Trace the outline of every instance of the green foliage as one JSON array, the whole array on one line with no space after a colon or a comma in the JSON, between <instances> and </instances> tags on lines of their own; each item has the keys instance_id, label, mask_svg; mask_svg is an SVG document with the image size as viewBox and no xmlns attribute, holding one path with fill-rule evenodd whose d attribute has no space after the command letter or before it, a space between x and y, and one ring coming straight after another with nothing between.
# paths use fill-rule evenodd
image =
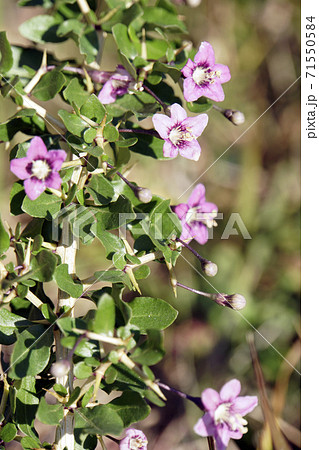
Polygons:
<instances>
[{"instance_id":1,"label":"green foliage","mask_svg":"<svg viewBox=\"0 0 319 450\"><path fill-rule=\"evenodd\" d=\"M130 321L131 324L137 326L142 333L146 333L149 329L163 330L173 323L179 313L174 308L163 300L157 298L147 297L137 297L129 303L129 305L132 311L132 315Z\"/></svg>"},{"instance_id":2,"label":"green foliage","mask_svg":"<svg viewBox=\"0 0 319 450\"><path fill-rule=\"evenodd\" d=\"M40 401L36 416L37 419L41 422L45 424L52 425L58 425L61 420L62 420L63 416L63 405L58 403L56 404L48 404L44 398L42 397Z\"/></svg>"},{"instance_id":3,"label":"green foliage","mask_svg":"<svg viewBox=\"0 0 319 450\"><path fill-rule=\"evenodd\" d=\"M0 33L0 53L1 57L0 64L0 74L4 74L10 70L13 64L13 60L11 48L6 36L6 32L2 31Z\"/></svg>"}]
</instances>

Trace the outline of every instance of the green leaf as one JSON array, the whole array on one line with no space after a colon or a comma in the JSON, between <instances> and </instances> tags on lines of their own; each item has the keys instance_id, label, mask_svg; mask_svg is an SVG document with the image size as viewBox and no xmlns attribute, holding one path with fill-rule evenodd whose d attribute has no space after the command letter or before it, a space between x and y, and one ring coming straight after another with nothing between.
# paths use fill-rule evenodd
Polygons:
<instances>
[{"instance_id":1,"label":"green leaf","mask_svg":"<svg viewBox=\"0 0 319 450\"><path fill-rule=\"evenodd\" d=\"M0 343L4 345L10 345L16 341L16 337L15 332L22 328L22 329L27 327L31 325L32 323L23 317L17 315L12 313L6 309L2 307L0 311Z\"/></svg>"},{"instance_id":2,"label":"green leaf","mask_svg":"<svg viewBox=\"0 0 319 450\"><path fill-rule=\"evenodd\" d=\"M35 110L31 109L26 109L18 112L13 116L6 121L0 124L0 140L7 142L11 140L16 133L20 131L26 134L31 135L40 135L44 133L46 129L45 121L40 117L36 115Z\"/></svg>"},{"instance_id":3,"label":"green leaf","mask_svg":"<svg viewBox=\"0 0 319 450\"><path fill-rule=\"evenodd\" d=\"M138 54L138 52L134 44L130 39L128 35L128 33L127 26L121 23L118 23L112 27L112 33L118 48L121 52L122 53L129 58L134 59Z\"/></svg>"},{"instance_id":4,"label":"green leaf","mask_svg":"<svg viewBox=\"0 0 319 450\"><path fill-rule=\"evenodd\" d=\"M176 82L180 79L181 75L181 71L177 68L171 65L162 63L158 61L157 60L153 67L153 71L167 74L172 78L174 82Z\"/></svg>"},{"instance_id":5,"label":"green leaf","mask_svg":"<svg viewBox=\"0 0 319 450\"><path fill-rule=\"evenodd\" d=\"M64 98L70 103L74 103L79 109L86 102L89 97L89 93L86 91L84 87L80 82L78 78L72 78L70 82L64 90L63 93Z\"/></svg>"},{"instance_id":6,"label":"green leaf","mask_svg":"<svg viewBox=\"0 0 319 450\"><path fill-rule=\"evenodd\" d=\"M114 234L110 233L109 231L105 230L104 223L101 219L104 215L97 215L97 219L96 236L100 241L104 247L106 251L106 257L114 253L118 253L126 254L125 247L122 241L119 237Z\"/></svg>"},{"instance_id":7,"label":"green leaf","mask_svg":"<svg viewBox=\"0 0 319 450\"><path fill-rule=\"evenodd\" d=\"M91 94L81 108L81 114L98 123L100 123L104 117L106 113L106 109L98 99L95 94Z\"/></svg>"},{"instance_id":8,"label":"green leaf","mask_svg":"<svg viewBox=\"0 0 319 450\"><path fill-rule=\"evenodd\" d=\"M105 205L109 204L114 194L114 190L112 185L110 181L106 179L104 175L98 174L92 177L86 189L92 196L96 205Z\"/></svg>"},{"instance_id":9,"label":"green leaf","mask_svg":"<svg viewBox=\"0 0 319 450\"><path fill-rule=\"evenodd\" d=\"M121 270L110 270L106 271L98 271L94 273L94 277L99 281L106 281L112 283L121 283L125 284L130 288L128 289L132 289L132 285L130 281L129 276Z\"/></svg>"},{"instance_id":10,"label":"green leaf","mask_svg":"<svg viewBox=\"0 0 319 450\"><path fill-rule=\"evenodd\" d=\"M29 376L35 376L44 370L49 361L50 355L50 348L53 342L53 330L47 328L42 325L34 325L25 330L19 335L12 354L11 361L10 376L15 379L20 379Z\"/></svg>"},{"instance_id":11,"label":"green leaf","mask_svg":"<svg viewBox=\"0 0 319 450\"><path fill-rule=\"evenodd\" d=\"M163 330L173 323L179 313L174 308L163 300L157 298L147 297L137 297L128 304L132 311L132 315L130 323L138 327L142 333L146 333L146 331L150 329Z\"/></svg>"},{"instance_id":12,"label":"green leaf","mask_svg":"<svg viewBox=\"0 0 319 450\"><path fill-rule=\"evenodd\" d=\"M75 282L71 276L68 272L68 264L60 264L56 269L54 273L54 279L61 290L69 294L71 297L76 298L80 297L83 291L83 286L80 284Z\"/></svg>"},{"instance_id":13,"label":"green leaf","mask_svg":"<svg viewBox=\"0 0 319 450\"><path fill-rule=\"evenodd\" d=\"M213 104L213 102L205 97L201 97L195 102L188 102L186 103L188 110L194 113L199 113L207 111L212 108Z\"/></svg>"},{"instance_id":14,"label":"green leaf","mask_svg":"<svg viewBox=\"0 0 319 450\"><path fill-rule=\"evenodd\" d=\"M68 19L70 20L66 20L60 24L57 30L57 34L59 37L62 36L70 35L70 37L72 37L80 35L84 30L86 25L78 20L76 19Z\"/></svg>"},{"instance_id":15,"label":"green leaf","mask_svg":"<svg viewBox=\"0 0 319 450\"><path fill-rule=\"evenodd\" d=\"M139 119L145 118L152 115L160 109L160 107L154 98L145 91L133 94L127 94L121 97L118 97L116 102L106 105L107 111L114 117L120 117L127 113L131 111L135 116ZM125 137L132 137L131 135Z\"/></svg>"},{"instance_id":16,"label":"green leaf","mask_svg":"<svg viewBox=\"0 0 319 450\"><path fill-rule=\"evenodd\" d=\"M12 51L9 43L6 36L6 32L2 31L0 33L0 58L1 56L0 65L0 74L4 74L10 70L13 64L13 60Z\"/></svg>"},{"instance_id":17,"label":"green leaf","mask_svg":"<svg viewBox=\"0 0 319 450\"><path fill-rule=\"evenodd\" d=\"M79 408L75 410L75 429L81 429L82 433L103 435L108 434L115 435L117 436L121 434L123 429L123 423L119 414L115 411L108 405L98 405L92 408Z\"/></svg>"},{"instance_id":18,"label":"green leaf","mask_svg":"<svg viewBox=\"0 0 319 450\"><path fill-rule=\"evenodd\" d=\"M116 229L127 224L135 219L136 215L133 210L132 204L126 197L121 196L114 202L110 203L107 207L101 208L96 208L97 211L96 220L103 222L105 230L109 230Z\"/></svg>"},{"instance_id":19,"label":"green leaf","mask_svg":"<svg viewBox=\"0 0 319 450\"><path fill-rule=\"evenodd\" d=\"M133 3L133 5L128 8L125 7L125 2L122 2L121 9L114 14L111 18L102 24L102 28L104 31L111 32L112 30L112 26L116 24L121 23L128 26L132 21L139 17L143 14L143 10L138 3ZM110 6L111 10L114 7ZM118 4L116 7L119 8Z\"/></svg>"},{"instance_id":20,"label":"green leaf","mask_svg":"<svg viewBox=\"0 0 319 450\"><path fill-rule=\"evenodd\" d=\"M28 437L22 439L28 439L33 441L33 446L28 447L26 442L24 448L39 448L40 444L37 433L34 427L34 422L36 414L37 406L39 404L39 400L37 396L35 384L36 380L34 376L26 376L19 380L14 382L14 387L16 394L15 422L22 433L28 435Z\"/></svg>"},{"instance_id":21,"label":"green leaf","mask_svg":"<svg viewBox=\"0 0 319 450\"><path fill-rule=\"evenodd\" d=\"M158 138L154 136L141 134L139 137L138 142L130 148L131 151L160 160L171 160L171 158L164 157L163 152L163 147L164 143L163 139ZM127 135L124 134L125 138Z\"/></svg>"},{"instance_id":22,"label":"green leaf","mask_svg":"<svg viewBox=\"0 0 319 450\"><path fill-rule=\"evenodd\" d=\"M8 442L12 441L15 437L17 433L17 429L15 425L12 423L8 423L1 429L0 434L0 439L4 442Z\"/></svg>"},{"instance_id":23,"label":"green leaf","mask_svg":"<svg viewBox=\"0 0 319 450\"><path fill-rule=\"evenodd\" d=\"M147 278L150 274L151 270L148 265L143 265L139 267L138 266L135 270L134 268L134 275L136 279L136 280L143 279Z\"/></svg>"},{"instance_id":24,"label":"green leaf","mask_svg":"<svg viewBox=\"0 0 319 450\"><path fill-rule=\"evenodd\" d=\"M44 398L45 397L42 397L37 411L36 418L41 422L48 425L59 425L60 421L63 419L63 411L64 409L62 404L61 403L53 404L48 404Z\"/></svg>"},{"instance_id":25,"label":"green leaf","mask_svg":"<svg viewBox=\"0 0 319 450\"><path fill-rule=\"evenodd\" d=\"M134 361L140 364L150 366L158 363L163 357L165 353L163 348L162 335L160 331L152 329L147 331L148 339L144 342L138 347L136 349L131 357L133 361Z\"/></svg>"},{"instance_id":26,"label":"green leaf","mask_svg":"<svg viewBox=\"0 0 319 450\"><path fill-rule=\"evenodd\" d=\"M63 21L62 17L58 15L54 16L48 15L39 15L33 17L22 24L19 28L20 33L26 38L32 41L42 44L48 42L63 42L66 38L57 36L57 31L59 24Z\"/></svg>"},{"instance_id":27,"label":"green leaf","mask_svg":"<svg viewBox=\"0 0 319 450\"><path fill-rule=\"evenodd\" d=\"M10 194L10 210L11 214L16 215L23 214L24 211L21 208L22 203L26 195L24 189L23 182L20 181L13 184Z\"/></svg>"},{"instance_id":28,"label":"green leaf","mask_svg":"<svg viewBox=\"0 0 319 450\"><path fill-rule=\"evenodd\" d=\"M41 447L41 442L37 439L32 438L28 436L22 438L20 443L24 450L33 450Z\"/></svg>"},{"instance_id":29,"label":"green leaf","mask_svg":"<svg viewBox=\"0 0 319 450\"><path fill-rule=\"evenodd\" d=\"M80 362L75 364L74 367L74 376L79 379L85 379L91 376L92 374L92 368L87 365L84 361L80 361Z\"/></svg>"},{"instance_id":30,"label":"green leaf","mask_svg":"<svg viewBox=\"0 0 319 450\"><path fill-rule=\"evenodd\" d=\"M9 235L6 230L3 224L0 215L0 255L1 255L7 251L10 246L10 239Z\"/></svg>"},{"instance_id":31,"label":"green leaf","mask_svg":"<svg viewBox=\"0 0 319 450\"><path fill-rule=\"evenodd\" d=\"M109 142L114 142L118 140L119 138L119 133L117 128L110 124L107 124L104 128L103 133L103 137Z\"/></svg>"},{"instance_id":32,"label":"green leaf","mask_svg":"<svg viewBox=\"0 0 319 450\"><path fill-rule=\"evenodd\" d=\"M44 218L48 220L52 220L55 214L57 214L60 210L62 202L61 199L54 195L44 192L35 200L28 199L30 198L26 196L25 197L22 204L22 210L31 216L39 218Z\"/></svg>"},{"instance_id":33,"label":"green leaf","mask_svg":"<svg viewBox=\"0 0 319 450\"><path fill-rule=\"evenodd\" d=\"M90 125L82 119L76 115L68 112L64 110L59 110L58 114L61 118L68 131L69 131L73 134L79 137L81 137L84 130L90 127Z\"/></svg>"},{"instance_id":34,"label":"green leaf","mask_svg":"<svg viewBox=\"0 0 319 450\"><path fill-rule=\"evenodd\" d=\"M38 83L33 90L32 93L36 98L42 101L47 101L55 97L55 96L62 88L66 82L65 76L57 69L55 69L45 74Z\"/></svg>"},{"instance_id":35,"label":"green leaf","mask_svg":"<svg viewBox=\"0 0 319 450\"><path fill-rule=\"evenodd\" d=\"M150 215L150 236L161 241L168 239L173 235L180 236L182 230L181 223L177 215L173 213L169 205L171 200L164 200L156 206L153 210Z\"/></svg>"},{"instance_id":36,"label":"green leaf","mask_svg":"<svg viewBox=\"0 0 319 450\"><path fill-rule=\"evenodd\" d=\"M153 24L160 27L164 28L176 28L183 32L187 31L184 23L174 14L162 8L156 7L145 7L144 10L143 19L149 24Z\"/></svg>"},{"instance_id":37,"label":"green leaf","mask_svg":"<svg viewBox=\"0 0 319 450\"><path fill-rule=\"evenodd\" d=\"M83 34L80 35L79 42L79 47L80 53L86 56L86 60L87 64L90 64L95 60L99 50L99 42L97 33L94 27L90 26L88 26L85 30Z\"/></svg>"},{"instance_id":38,"label":"green leaf","mask_svg":"<svg viewBox=\"0 0 319 450\"><path fill-rule=\"evenodd\" d=\"M133 423L140 421L144 419L150 414L151 408L147 404L141 397L137 392L125 391L127 392L123 392L122 396L113 400L108 404L121 418L123 422L125 428L129 427Z\"/></svg>"},{"instance_id":39,"label":"green leaf","mask_svg":"<svg viewBox=\"0 0 319 450\"><path fill-rule=\"evenodd\" d=\"M97 305L97 309L95 313L95 317L92 323L91 327L94 332L100 334L108 336L113 336L114 332L115 322L115 304L113 298L106 293L100 297Z\"/></svg>"},{"instance_id":40,"label":"green leaf","mask_svg":"<svg viewBox=\"0 0 319 450\"><path fill-rule=\"evenodd\" d=\"M47 282L52 280L53 276L57 263L57 258L55 254L48 250L44 249L31 259L31 263L30 267L31 269L31 273L30 277L34 280L43 282Z\"/></svg>"}]
</instances>

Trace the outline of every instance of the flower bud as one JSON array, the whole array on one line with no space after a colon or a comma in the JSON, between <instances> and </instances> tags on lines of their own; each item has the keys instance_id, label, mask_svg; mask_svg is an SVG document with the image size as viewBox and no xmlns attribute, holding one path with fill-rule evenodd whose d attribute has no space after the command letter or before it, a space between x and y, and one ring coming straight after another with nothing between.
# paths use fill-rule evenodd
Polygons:
<instances>
[{"instance_id":1,"label":"flower bud","mask_svg":"<svg viewBox=\"0 0 319 450\"><path fill-rule=\"evenodd\" d=\"M202 269L206 275L212 277L216 275L218 271L218 268L216 264L210 261L206 260L202 262Z\"/></svg>"},{"instance_id":2,"label":"flower bud","mask_svg":"<svg viewBox=\"0 0 319 450\"><path fill-rule=\"evenodd\" d=\"M136 192L136 197L143 203L148 203L151 201L152 197L152 192L147 188L138 188Z\"/></svg>"},{"instance_id":3,"label":"flower bud","mask_svg":"<svg viewBox=\"0 0 319 450\"><path fill-rule=\"evenodd\" d=\"M201 4L201 0L187 0L187 2L188 6L192 7L196 7L200 5Z\"/></svg>"},{"instance_id":4,"label":"flower bud","mask_svg":"<svg viewBox=\"0 0 319 450\"><path fill-rule=\"evenodd\" d=\"M228 109L227 108L224 112L224 116L236 126L241 125L245 122L245 118L244 114L240 111Z\"/></svg>"},{"instance_id":5,"label":"flower bud","mask_svg":"<svg viewBox=\"0 0 319 450\"><path fill-rule=\"evenodd\" d=\"M218 294L213 294L212 297L217 303L223 306L225 306L235 310L239 310L243 309L246 305L246 301L245 297L240 294L235 294L229 295L220 293Z\"/></svg>"},{"instance_id":6,"label":"flower bud","mask_svg":"<svg viewBox=\"0 0 319 450\"><path fill-rule=\"evenodd\" d=\"M52 376L56 378L65 376L66 375L67 375L70 370L71 366L69 361L67 360L61 360L57 362L53 364L52 364L50 372L51 372Z\"/></svg>"}]
</instances>

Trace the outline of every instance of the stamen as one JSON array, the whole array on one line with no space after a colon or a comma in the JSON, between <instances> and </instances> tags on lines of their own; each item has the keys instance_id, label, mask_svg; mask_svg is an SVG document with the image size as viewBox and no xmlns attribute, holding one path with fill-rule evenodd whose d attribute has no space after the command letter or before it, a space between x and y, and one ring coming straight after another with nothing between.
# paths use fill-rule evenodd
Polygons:
<instances>
[{"instance_id":1,"label":"stamen","mask_svg":"<svg viewBox=\"0 0 319 450\"><path fill-rule=\"evenodd\" d=\"M31 171L34 176L39 179L42 180L46 179L50 172L51 172L51 168L47 162L46 160L37 160L32 162L32 166Z\"/></svg>"},{"instance_id":2,"label":"stamen","mask_svg":"<svg viewBox=\"0 0 319 450\"><path fill-rule=\"evenodd\" d=\"M147 445L148 441L144 440L140 438L130 439L130 449L133 450L138 450L142 448Z\"/></svg>"},{"instance_id":3,"label":"stamen","mask_svg":"<svg viewBox=\"0 0 319 450\"><path fill-rule=\"evenodd\" d=\"M190 130L186 128L182 128L182 127L183 126L179 125L172 128L169 134L169 138L172 143L176 146L180 144L184 141L190 141L194 139L194 137L190 131Z\"/></svg>"},{"instance_id":4,"label":"stamen","mask_svg":"<svg viewBox=\"0 0 319 450\"><path fill-rule=\"evenodd\" d=\"M201 66L197 66L192 75L192 77L195 83L199 86L204 85L202 84L208 83L212 84L216 81L213 79L217 76L218 77L222 76L220 71L213 71L208 67L206 68Z\"/></svg>"}]
</instances>

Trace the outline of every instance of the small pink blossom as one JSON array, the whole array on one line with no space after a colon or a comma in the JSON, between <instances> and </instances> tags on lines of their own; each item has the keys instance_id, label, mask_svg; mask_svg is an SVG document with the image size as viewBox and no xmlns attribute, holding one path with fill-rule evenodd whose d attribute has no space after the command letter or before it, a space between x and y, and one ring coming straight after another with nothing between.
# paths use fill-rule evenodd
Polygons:
<instances>
[{"instance_id":1,"label":"small pink blossom","mask_svg":"<svg viewBox=\"0 0 319 450\"><path fill-rule=\"evenodd\" d=\"M203 114L193 117L187 117L186 111L179 104L175 103L170 107L171 116L170 118L163 114L155 114L153 117L153 123L156 130L165 141L163 148L163 153L165 157L175 158L179 154L185 158L197 161L200 157L201 149L197 139L202 133L208 122L208 118L207 114Z\"/></svg>"},{"instance_id":2,"label":"small pink blossom","mask_svg":"<svg viewBox=\"0 0 319 450\"><path fill-rule=\"evenodd\" d=\"M128 93L130 88L132 89L134 87L135 81L122 65L118 65L116 70L108 79L99 93L98 98L102 104L110 104L116 101L117 96L121 96Z\"/></svg>"},{"instance_id":3,"label":"small pink blossom","mask_svg":"<svg viewBox=\"0 0 319 450\"><path fill-rule=\"evenodd\" d=\"M185 99L190 102L195 101L202 96L204 96L218 102L224 100L224 94L222 84L229 81L231 77L228 66L220 64L215 64L215 60L214 51L211 45L207 42L202 42L198 51L194 59L194 63L190 58L181 71L185 78L183 86Z\"/></svg>"},{"instance_id":4,"label":"small pink blossom","mask_svg":"<svg viewBox=\"0 0 319 450\"><path fill-rule=\"evenodd\" d=\"M227 448L230 438L236 439L240 439L248 430L246 426L248 423L243 417L257 406L259 399L255 396L239 396L241 385L238 380L234 379L225 384L219 393L214 390L209 388L204 390L201 396L202 403L206 411L203 417L199 419L194 428L194 431L201 436L205 437L210 436L214 437L216 444L216 450L224 450Z\"/></svg>"},{"instance_id":5,"label":"small pink blossom","mask_svg":"<svg viewBox=\"0 0 319 450\"><path fill-rule=\"evenodd\" d=\"M43 141L40 137L34 137L31 141L26 157L13 159L10 164L10 169L16 176L24 181L24 186L26 194L31 200L35 200L40 194L44 192L47 187L50 188L59 189L61 185L61 179L58 172L61 168L62 164L65 160L67 155L65 151L61 150L52 150L48 151Z\"/></svg>"},{"instance_id":6,"label":"small pink blossom","mask_svg":"<svg viewBox=\"0 0 319 450\"><path fill-rule=\"evenodd\" d=\"M172 208L182 222L182 232L180 239L188 242L194 238L199 244L205 244L208 240L208 229L215 225L214 217L216 217L218 209L215 203L207 202L205 198L205 188L203 184L198 184L192 192L187 202L188 203L182 203Z\"/></svg>"},{"instance_id":7,"label":"small pink blossom","mask_svg":"<svg viewBox=\"0 0 319 450\"><path fill-rule=\"evenodd\" d=\"M147 450L147 446L148 442L146 437L144 433L142 431L132 428L126 430L126 437L121 440L119 446L120 450Z\"/></svg>"}]
</instances>

